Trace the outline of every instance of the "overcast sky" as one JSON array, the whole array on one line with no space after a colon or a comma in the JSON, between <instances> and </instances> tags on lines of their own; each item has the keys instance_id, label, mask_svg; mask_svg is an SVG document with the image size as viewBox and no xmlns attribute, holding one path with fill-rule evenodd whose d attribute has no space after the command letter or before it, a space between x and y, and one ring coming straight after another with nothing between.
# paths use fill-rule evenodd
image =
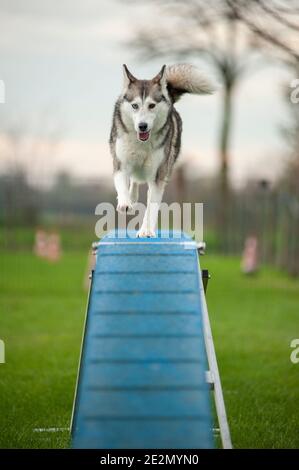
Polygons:
<instances>
[{"instance_id":1,"label":"overcast sky","mask_svg":"<svg viewBox=\"0 0 299 470\"><path fill-rule=\"evenodd\" d=\"M137 61L133 51L126 49L124 42L136 27L147 22L155 21L152 8L140 2L123 2L119 0L25 0L0 0L0 79L4 80L6 87L6 104L0 104L0 171L4 170L9 157L6 151L6 142L1 132L7 128L17 128L42 144L47 138L48 128L60 135L60 144L52 158L31 162L32 172L42 169L44 178L58 170L65 169L80 177L102 175L110 177L112 168L108 145L108 140L114 101L121 90L122 80L121 63L127 63L135 75L141 78L149 78L158 72L162 62L141 63ZM231 176L237 184L248 176L273 177L281 171L283 141L278 128L288 120L287 109L282 98L281 85L288 76L280 67L263 67L246 79L240 86L236 97L232 149ZM184 124L182 161L187 162L190 169L206 174L217 169L217 149L221 104L221 91L212 97L185 97L177 106L182 116Z\"/></svg>"}]
</instances>

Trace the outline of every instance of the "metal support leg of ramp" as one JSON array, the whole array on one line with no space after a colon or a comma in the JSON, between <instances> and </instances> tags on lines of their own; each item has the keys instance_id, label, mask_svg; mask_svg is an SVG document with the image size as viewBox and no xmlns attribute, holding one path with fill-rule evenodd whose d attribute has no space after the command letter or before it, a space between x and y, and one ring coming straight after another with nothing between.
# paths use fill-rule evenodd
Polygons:
<instances>
[{"instance_id":1,"label":"metal support leg of ramp","mask_svg":"<svg viewBox=\"0 0 299 470\"><path fill-rule=\"evenodd\" d=\"M203 285L196 242L182 233L173 232L166 238L161 234L155 239L140 239L109 234L97 243L97 259L91 282L72 419L72 448L125 449L139 448L154 449L214 448L214 444L211 399L211 383L213 389L223 447L231 449L231 443Z\"/></svg>"}]
</instances>

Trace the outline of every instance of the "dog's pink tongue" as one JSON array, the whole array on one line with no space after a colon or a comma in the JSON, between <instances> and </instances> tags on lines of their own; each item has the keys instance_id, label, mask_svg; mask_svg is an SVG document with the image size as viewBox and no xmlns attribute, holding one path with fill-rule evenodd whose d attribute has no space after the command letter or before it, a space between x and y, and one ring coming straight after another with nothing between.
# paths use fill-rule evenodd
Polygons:
<instances>
[{"instance_id":1,"label":"dog's pink tongue","mask_svg":"<svg viewBox=\"0 0 299 470\"><path fill-rule=\"evenodd\" d=\"M139 132L139 139L143 141L146 141L149 137L149 132Z\"/></svg>"}]
</instances>

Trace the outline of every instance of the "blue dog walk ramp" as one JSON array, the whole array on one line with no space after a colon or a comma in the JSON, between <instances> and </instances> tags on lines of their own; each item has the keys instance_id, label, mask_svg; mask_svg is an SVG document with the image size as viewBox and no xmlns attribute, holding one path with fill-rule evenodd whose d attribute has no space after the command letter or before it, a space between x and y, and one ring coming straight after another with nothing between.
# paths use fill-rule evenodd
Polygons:
<instances>
[{"instance_id":1,"label":"blue dog walk ramp","mask_svg":"<svg viewBox=\"0 0 299 470\"><path fill-rule=\"evenodd\" d=\"M172 233L167 239L163 235L153 239L137 239L133 237L116 236L113 232L97 243L97 259L92 278L86 317L72 421L72 448L122 449L143 448L147 449L214 448L213 425L213 416L211 408L211 385L207 381L206 372L209 368L209 335L205 329L205 304L202 300L203 290L196 243L183 233ZM218 369L209 377L217 376ZM217 381L210 380L217 387Z\"/></svg>"}]
</instances>

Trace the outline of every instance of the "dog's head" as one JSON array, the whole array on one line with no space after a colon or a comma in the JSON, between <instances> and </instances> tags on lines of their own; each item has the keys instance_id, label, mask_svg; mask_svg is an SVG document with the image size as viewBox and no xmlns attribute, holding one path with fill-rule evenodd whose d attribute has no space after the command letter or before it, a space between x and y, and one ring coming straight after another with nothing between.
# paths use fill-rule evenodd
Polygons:
<instances>
[{"instance_id":1,"label":"dog's head","mask_svg":"<svg viewBox=\"0 0 299 470\"><path fill-rule=\"evenodd\" d=\"M123 101L122 108L126 123L131 124L130 128L134 128L138 140L144 142L149 139L152 132L161 128L166 121L170 105L167 88L165 72L166 66L164 65L159 73L152 80L140 80L136 78L131 74L126 65L123 65L124 79Z\"/></svg>"}]
</instances>

